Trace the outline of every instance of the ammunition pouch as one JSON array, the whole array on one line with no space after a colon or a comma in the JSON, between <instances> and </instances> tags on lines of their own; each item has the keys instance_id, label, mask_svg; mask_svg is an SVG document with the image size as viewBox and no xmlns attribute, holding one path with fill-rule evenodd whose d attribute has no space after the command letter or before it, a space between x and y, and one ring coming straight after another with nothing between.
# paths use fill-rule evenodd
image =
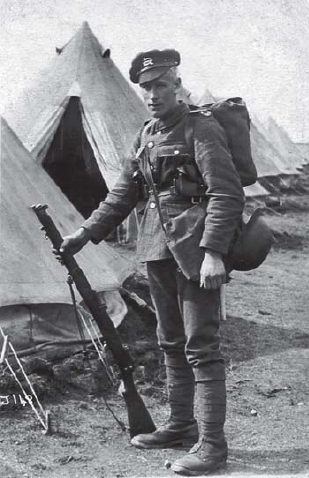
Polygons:
<instances>
[{"instance_id":1,"label":"ammunition pouch","mask_svg":"<svg viewBox=\"0 0 309 478\"><path fill-rule=\"evenodd\" d=\"M190 180L182 173L178 173L178 177L173 180L173 184L172 189L174 189L174 194L177 194L186 197L205 196L206 190L206 186L202 183L195 182Z\"/></svg>"},{"instance_id":2,"label":"ammunition pouch","mask_svg":"<svg viewBox=\"0 0 309 478\"><path fill-rule=\"evenodd\" d=\"M148 198L150 193L146 191L148 187L142 172L139 168L138 170L137 169L133 174L132 179L135 184L136 184L137 190L138 201L142 201Z\"/></svg>"},{"instance_id":3,"label":"ammunition pouch","mask_svg":"<svg viewBox=\"0 0 309 478\"><path fill-rule=\"evenodd\" d=\"M158 194L163 193L168 193L172 195L179 195L184 197L188 197L192 199L196 199L199 203L199 199L205 197L206 190L206 186L204 184L188 179L188 177L180 171L176 170L175 172L177 177L173 179L171 186L166 185L161 187L156 184ZM138 194L140 200L147 200L152 192L151 187L147 183L141 170L137 170L133 175L133 179L138 185Z\"/></svg>"}]
</instances>

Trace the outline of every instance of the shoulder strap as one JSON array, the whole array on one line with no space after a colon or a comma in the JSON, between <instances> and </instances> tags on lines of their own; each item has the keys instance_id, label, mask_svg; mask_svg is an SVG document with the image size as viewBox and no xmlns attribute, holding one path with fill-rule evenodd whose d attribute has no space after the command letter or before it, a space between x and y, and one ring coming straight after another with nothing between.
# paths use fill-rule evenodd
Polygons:
<instances>
[{"instance_id":1,"label":"shoulder strap","mask_svg":"<svg viewBox=\"0 0 309 478\"><path fill-rule=\"evenodd\" d=\"M195 125L196 117L199 113L201 113L209 111L209 110L210 109L205 106L199 107L190 105L190 111L184 126L184 134L185 142L188 148L192 148L192 142Z\"/></svg>"},{"instance_id":2,"label":"shoulder strap","mask_svg":"<svg viewBox=\"0 0 309 478\"><path fill-rule=\"evenodd\" d=\"M194 129L194 125L192 119L193 119L191 115L189 114L184 126L184 135L186 146L189 148L187 149L191 148L192 144L193 135Z\"/></svg>"},{"instance_id":3,"label":"shoulder strap","mask_svg":"<svg viewBox=\"0 0 309 478\"><path fill-rule=\"evenodd\" d=\"M144 147L146 144L146 131L154 122L154 120L152 119L148 119L150 120L145 121L144 125L141 131L141 147Z\"/></svg>"}]
</instances>

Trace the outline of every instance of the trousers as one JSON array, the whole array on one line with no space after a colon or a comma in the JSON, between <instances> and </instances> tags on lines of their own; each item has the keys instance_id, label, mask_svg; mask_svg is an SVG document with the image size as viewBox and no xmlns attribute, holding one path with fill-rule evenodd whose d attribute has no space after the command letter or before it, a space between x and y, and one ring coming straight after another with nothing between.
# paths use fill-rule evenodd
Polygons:
<instances>
[{"instance_id":1,"label":"trousers","mask_svg":"<svg viewBox=\"0 0 309 478\"><path fill-rule=\"evenodd\" d=\"M225 379L225 365L220 349L219 313L220 301L220 291L200 288L199 283L188 280L184 276L173 258L147 262L147 272L152 300L156 311L157 321L157 336L159 347L164 353L166 366L178 367L182 364L189 363L193 370L197 382Z\"/></svg>"}]
</instances>

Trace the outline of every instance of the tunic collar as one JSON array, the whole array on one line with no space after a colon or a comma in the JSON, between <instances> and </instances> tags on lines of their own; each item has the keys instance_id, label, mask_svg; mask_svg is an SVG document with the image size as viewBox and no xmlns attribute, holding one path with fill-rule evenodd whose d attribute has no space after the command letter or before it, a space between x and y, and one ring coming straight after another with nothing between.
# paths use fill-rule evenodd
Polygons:
<instances>
[{"instance_id":1,"label":"tunic collar","mask_svg":"<svg viewBox=\"0 0 309 478\"><path fill-rule=\"evenodd\" d=\"M175 125L183 116L189 112L189 108L187 104L180 102L176 107L172 114L167 117L168 118L163 119L159 119L155 120L153 124L154 130L155 132L169 128Z\"/></svg>"}]
</instances>

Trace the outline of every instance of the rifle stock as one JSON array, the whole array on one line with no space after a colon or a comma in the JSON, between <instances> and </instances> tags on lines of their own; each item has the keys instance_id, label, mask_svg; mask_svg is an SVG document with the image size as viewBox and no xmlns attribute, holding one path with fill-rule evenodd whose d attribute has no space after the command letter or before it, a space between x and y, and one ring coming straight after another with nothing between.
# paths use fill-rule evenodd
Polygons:
<instances>
[{"instance_id":1,"label":"rifle stock","mask_svg":"<svg viewBox=\"0 0 309 478\"><path fill-rule=\"evenodd\" d=\"M127 410L130 435L132 437L141 433L150 433L155 430L155 426L149 413L136 388L133 378L134 365L129 353L123 346L119 336L110 317L107 313L105 304L100 303L97 293L93 290L84 273L77 263L72 254L68 252L63 252L61 256L65 265L75 284L78 291L91 313L98 326L99 329L113 355L115 361L120 368L121 378L122 382L120 386L120 391L125 401ZM31 206L41 224L44 231L55 249L59 251L63 239L52 219L46 212L47 206L38 205Z\"/></svg>"}]
</instances>

